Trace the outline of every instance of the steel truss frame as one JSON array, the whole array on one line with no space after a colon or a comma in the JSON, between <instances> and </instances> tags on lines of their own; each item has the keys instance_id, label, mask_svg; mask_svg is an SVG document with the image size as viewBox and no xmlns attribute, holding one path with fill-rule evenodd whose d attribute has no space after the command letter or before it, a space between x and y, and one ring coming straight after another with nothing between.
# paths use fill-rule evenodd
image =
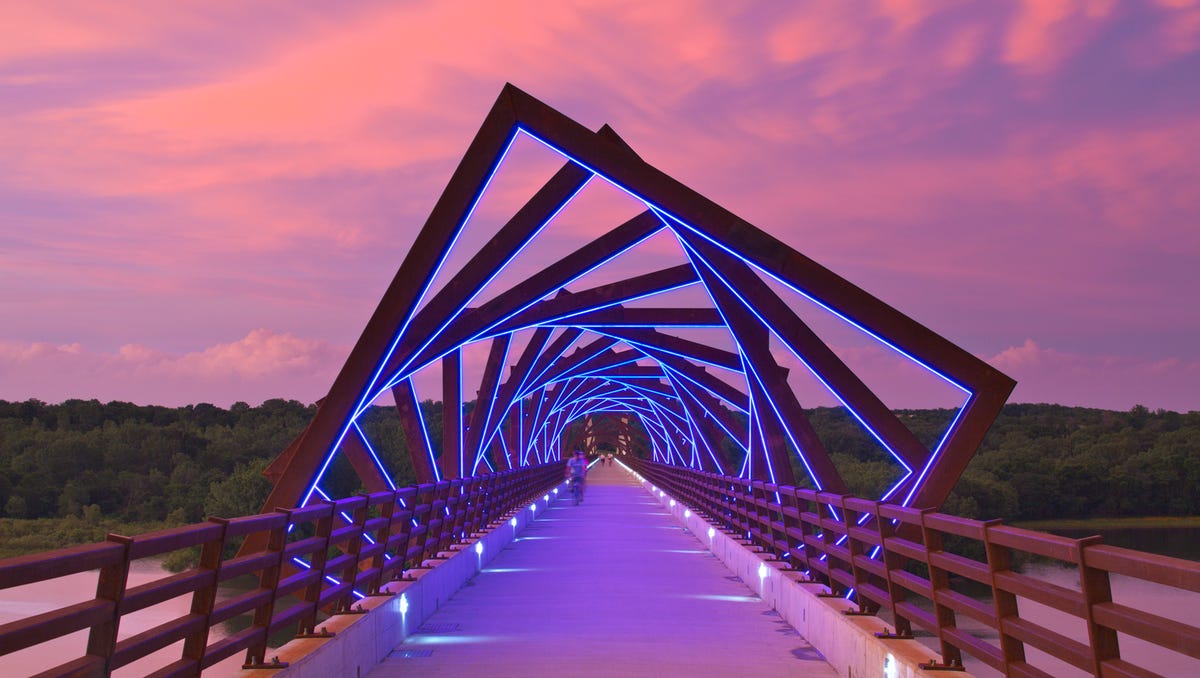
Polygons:
<instances>
[{"instance_id":1,"label":"steel truss frame","mask_svg":"<svg viewBox=\"0 0 1200 678\"><path fill-rule=\"evenodd\" d=\"M630 439L643 430L654 461L781 483L795 484L791 454L796 453L817 489L845 494L847 487L770 350L771 336L801 361L888 450L906 472L882 499L909 506L936 507L946 498L1016 383L1012 379L870 294L644 162L609 126L593 132L512 85L505 85L308 427L265 472L275 485L265 508L304 506L320 494L319 485L335 454L345 454L368 492L396 489L357 420L369 406L390 390L419 483L553 461L584 434L608 431ZM767 283L768 278L813 301L963 390L965 402L936 446L926 447ZM486 302L472 307L476 295L596 176L640 200L646 210ZM563 156L565 163L464 266L426 300L462 230L514 140L524 134ZM680 242L688 263L585 290L566 290L580 276L665 229ZM419 370L440 361L443 380L443 451L434 454L411 379ZM462 348L476 341L490 341L489 356L469 414L463 414ZM701 284L712 301L712 308L632 307L627 302ZM737 345L736 353L674 335L671 328L726 327ZM737 388L708 370L710 366L742 373L745 388ZM747 452L741 469L731 468L723 440ZM515 332L532 333L520 356L509 356ZM607 428L595 422L607 415L616 419Z\"/></svg>"}]
</instances>

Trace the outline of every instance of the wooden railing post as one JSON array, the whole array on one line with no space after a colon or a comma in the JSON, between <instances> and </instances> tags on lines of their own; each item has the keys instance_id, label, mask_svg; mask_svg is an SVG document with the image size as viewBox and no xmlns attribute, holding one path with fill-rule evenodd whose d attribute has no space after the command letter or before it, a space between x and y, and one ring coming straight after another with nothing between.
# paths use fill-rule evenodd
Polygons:
<instances>
[{"instance_id":1,"label":"wooden railing post","mask_svg":"<svg viewBox=\"0 0 1200 678\"><path fill-rule=\"evenodd\" d=\"M1095 607L1099 604L1112 603L1112 595L1109 575L1107 571L1089 566L1086 554L1088 547L1102 543L1102 537L1097 535L1077 540L1077 561L1081 587L1086 606L1086 620L1094 664L1094 674L1101 675L1104 661L1120 658L1119 642L1116 630L1097 624L1095 616Z\"/></svg>"},{"instance_id":2,"label":"wooden railing post","mask_svg":"<svg viewBox=\"0 0 1200 678\"><path fill-rule=\"evenodd\" d=\"M886 585L889 597L894 629L894 636L902 638L912 638L912 627L911 622L899 609L899 604L907 599L907 590L896 582L893 572L902 570L907 559L903 556L890 551L888 547L888 540L896 535L895 525L892 519L885 518L882 513L879 502L874 502L874 512L876 525L881 547L881 559L884 566L886 581Z\"/></svg>"},{"instance_id":3,"label":"wooden railing post","mask_svg":"<svg viewBox=\"0 0 1200 678\"><path fill-rule=\"evenodd\" d=\"M818 541L819 524L816 530L811 520L819 520L819 514L816 505L816 491L809 489L796 488L794 495L796 502L800 535L800 546L803 550L803 569L808 578L818 580L825 575L817 571L816 564L820 562L821 553L814 553L815 545Z\"/></svg>"},{"instance_id":4,"label":"wooden railing post","mask_svg":"<svg viewBox=\"0 0 1200 678\"><path fill-rule=\"evenodd\" d=\"M831 527L832 523L837 522L833 510L832 502L836 501L837 495L819 491L816 495L816 505L822 553L827 556L824 562L826 569L826 578L830 596L839 597L845 593L845 587L838 579L837 575L839 559L833 555L837 540L837 534Z\"/></svg>"},{"instance_id":5,"label":"wooden railing post","mask_svg":"<svg viewBox=\"0 0 1200 678\"><path fill-rule=\"evenodd\" d=\"M869 573L860 564L860 559L870 555L864 551L862 542L854 537L854 530L860 523L860 519L864 514L870 517L868 513L851 508L849 499L854 499L853 495L842 495L839 501L842 510L843 520L846 526L846 546L850 556L849 563L855 591L854 599L858 606L858 613L866 615L873 614L880 606L871 602L863 593L864 585L868 583Z\"/></svg>"},{"instance_id":6,"label":"wooden railing post","mask_svg":"<svg viewBox=\"0 0 1200 678\"><path fill-rule=\"evenodd\" d=\"M392 491L386 495L386 499L377 503L379 514L379 526L373 537L376 542L370 562L368 566L373 575L367 583L366 596L390 595L381 593L381 588L386 581L385 576L385 571L388 558L387 553L396 515L397 491Z\"/></svg>"},{"instance_id":7,"label":"wooden railing post","mask_svg":"<svg viewBox=\"0 0 1200 678\"><path fill-rule=\"evenodd\" d=\"M1004 631L1003 620L1019 616L1017 596L997 586L997 573L1011 571L1012 563L1011 551L1006 547L994 543L990 537L993 529L1002 525L1002 521L989 521L984 528L984 539L988 566L991 579L991 593L1000 643L1000 649L1006 666L1026 662L1024 643Z\"/></svg>"},{"instance_id":8,"label":"wooden railing post","mask_svg":"<svg viewBox=\"0 0 1200 678\"><path fill-rule=\"evenodd\" d=\"M345 563L339 574L343 583L349 582L346 593L339 597L334 606L334 612L345 612L351 610L353 603L354 588L360 568L362 547L366 536L365 532L366 524L369 519L370 505L368 499L365 495L361 504L353 510L351 526L355 529L342 549L347 556Z\"/></svg>"},{"instance_id":9,"label":"wooden railing post","mask_svg":"<svg viewBox=\"0 0 1200 678\"><path fill-rule=\"evenodd\" d=\"M268 539L267 550L274 555L272 564L260 571L259 588L269 590L271 595L264 604L255 608L252 626L261 629L261 641L248 646L244 668L264 666L267 647L275 605L278 597L278 587L283 571L283 554L286 546L288 525L290 525L290 511L276 509L276 514L283 513L289 516L280 527L271 530ZM221 543L223 552L228 534L228 529L222 535Z\"/></svg>"},{"instance_id":10,"label":"wooden railing post","mask_svg":"<svg viewBox=\"0 0 1200 678\"><path fill-rule=\"evenodd\" d=\"M321 592L325 584L325 566L328 559L329 542L333 530L334 512L332 503L325 502L327 510L316 522L315 535L321 542L321 546L313 553L310 559L310 568L317 573L313 582L306 587L303 597L304 601L310 605L309 609L301 618L299 624L299 632L302 636L315 634L316 618L320 604Z\"/></svg>"},{"instance_id":11,"label":"wooden railing post","mask_svg":"<svg viewBox=\"0 0 1200 678\"><path fill-rule=\"evenodd\" d=\"M921 509L921 529L932 600L943 661L947 664L961 666L962 658L960 648L946 640L944 630L955 626L955 611L940 602L939 595L950 588L948 572L934 564L930 555L944 551L944 541L942 533L928 525L928 516L934 513L933 508Z\"/></svg>"},{"instance_id":12,"label":"wooden railing post","mask_svg":"<svg viewBox=\"0 0 1200 678\"><path fill-rule=\"evenodd\" d=\"M415 497L415 488L411 486L396 491L388 504L389 518L386 546L384 550L380 581L380 587L384 582L394 579L401 579L404 573L412 527L412 509L410 504ZM389 549L393 555L389 560L385 554Z\"/></svg>"},{"instance_id":13,"label":"wooden railing post","mask_svg":"<svg viewBox=\"0 0 1200 678\"><path fill-rule=\"evenodd\" d=\"M123 556L119 561L100 568L97 584L96 599L110 601L113 605L111 618L90 628L86 654L103 658L105 676L111 671L110 662L115 651L121 615L121 604L126 590L130 561L130 546L133 538L114 534L109 534L105 540L123 545Z\"/></svg>"},{"instance_id":14,"label":"wooden railing post","mask_svg":"<svg viewBox=\"0 0 1200 678\"><path fill-rule=\"evenodd\" d=\"M192 614L203 615L205 620L202 629L186 637L182 657L189 662L194 662L198 672L207 647L211 624L211 616L214 606L218 588L220 567L223 559L223 550L226 540L226 528L228 521L210 517L209 522L219 524L221 528L218 538L205 542L202 547L197 569L212 573L211 584L196 590L193 594L190 610Z\"/></svg>"},{"instance_id":15,"label":"wooden railing post","mask_svg":"<svg viewBox=\"0 0 1200 678\"><path fill-rule=\"evenodd\" d=\"M800 572L808 570L803 539L803 531L801 530L800 507L796 497L796 487L790 486L779 486L781 497L781 519L783 526L783 532L782 537L787 546L786 557L788 563L793 570Z\"/></svg>"}]
</instances>

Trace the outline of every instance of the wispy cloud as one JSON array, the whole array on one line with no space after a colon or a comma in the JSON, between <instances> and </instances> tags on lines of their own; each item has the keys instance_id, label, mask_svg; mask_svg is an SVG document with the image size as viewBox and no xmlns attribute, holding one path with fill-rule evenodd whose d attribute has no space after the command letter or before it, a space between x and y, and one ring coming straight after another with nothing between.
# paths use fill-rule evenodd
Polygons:
<instances>
[{"instance_id":1,"label":"wispy cloud","mask_svg":"<svg viewBox=\"0 0 1200 678\"><path fill-rule=\"evenodd\" d=\"M1167 360L1196 361L1200 318L1179 315L1197 290L1192 272L1200 255L1196 158L1200 147L1200 4L1184 0L983 3L894 0L788 5L582 0L558 3L370 3L300 7L290 3L189 5L64 3L0 7L0 273L0 339L18 345L116 346L141 343L175 357L267 326L270 332L350 345L503 82L511 81L593 127L608 121L649 161L980 355L994 355L1029 338L1079 354L1122 356L1137 364ZM1178 407L1200 407L1194 395L1178 394ZM1133 341L1122 322L1157 340ZM581 237L604 225L577 220Z\"/></svg>"},{"instance_id":2,"label":"wispy cloud","mask_svg":"<svg viewBox=\"0 0 1200 678\"><path fill-rule=\"evenodd\" d=\"M1176 358L1148 361L1125 356L1072 354L1042 347L1032 340L1026 340L1022 345L1011 347L992 357L989 362L1019 380L1012 398L1013 402L1048 402L1069 405L1125 410L1139 404L1154 409L1178 409L1178 397L1192 389L1200 376L1200 361L1186 361Z\"/></svg>"},{"instance_id":3,"label":"wispy cloud","mask_svg":"<svg viewBox=\"0 0 1200 678\"><path fill-rule=\"evenodd\" d=\"M274 397L294 397L310 403L324 395L317 385L330 385L349 349L324 342L258 329L236 341L213 345L202 350L180 354L171 354L139 344L127 344L112 352L94 351L79 343L56 345L44 343L0 343L0 398L17 401L32 397L54 402L68 398L124 400L146 404L180 405L198 402L210 402L226 406L239 399L254 404Z\"/></svg>"}]
</instances>

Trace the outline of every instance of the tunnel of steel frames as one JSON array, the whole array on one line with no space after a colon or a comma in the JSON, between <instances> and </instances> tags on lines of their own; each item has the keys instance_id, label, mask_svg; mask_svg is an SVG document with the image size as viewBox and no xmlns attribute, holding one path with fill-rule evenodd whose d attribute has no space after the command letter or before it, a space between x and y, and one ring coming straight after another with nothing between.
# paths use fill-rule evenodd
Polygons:
<instances>
[{"instance_id":1,"label":"tunnel of steel frames","mask_svg":"<svg viewBox=\"0 0 1200 678\"><path fill-rule=\"evenodd\" d=\"M504 86L311 422L264 472L274 487L263 508L303 507L340 498L322 485L337 455L343 455L367 493L398 490L360 419L379 398L392 398L418 485L456 484L483 472L511 471L559 460L578 447L603 442L662 464L793 487L797 465L815 490L842 495L849 489L791 386L770 342L791 354L844 406L902 469L896 482L878 499L903 506L937 507L945 500L1013 388L1014 380L870 294L646 163L607 124L593 132L513 85ZM962 404L934 446L925 445L805 321L778 289L800 296L944 380L962 395ZM634 200L641 211L477 305L480 294L591 182L602 182ZM471 219L516 141L532 140L561 158L561 167L543 184L455 271L444 270ZM664 231L678 242L687 262L584 289L572 288L589 274ZM442 444L436 451L419 402L414 376L435 363L441 368ZM463 347L487 341L487 358L478 387L464 390ZM703 289L708 306L644 305L690 285ZM699 328L722 328L734 347L733 351L683 335ZM249 534L240 552L251 553L266 548L267 533ZM294 557L292 566L310 567L309 561ZM513 337L528 333L523 349ZM466 395L476 401L465 415Z\"/></svg>"},{"instance_id":2,"label":"tunnel of steel frames","mask_svg":"<svg viewBox=\"0 0 1200 678\"><path fill-rule=\"evenodd\" d=\"M944 502L1015 384L1011 379L873 296L647 164L607 125L593 132L509 84L494 104L307 429L265 469L274 486L261 514L208 522L0 561L0 590L98 569L96 598L0 625L0 657L85 629L87 649L44 675L101 676L178 642L183 650L153 676L191 676L245 649L249 668L281 668L265 659L269 635L291 628L310 638L323 614L348 614L355 600L388 593L389 583L533 511L562 482L564 453L603 442L625 449L627 462L664 501L664 488L717 529L725 530L831 595L852 597L860 612L889 611L897 638L911 638L915 626L937 636L945 662L958 662L964 651L1008 675L1051 675L1027 662L1026 643L1094 675L1152 675L1122 658L1116 636L1121 632L1200 660L1200 628L1113 601L1108 575L1117 574L1187 591L1200 591L1200 564L1107 546L1094 537L1077 540L933 512ZM962 404L934 445L923 444L796 311L798 298L817 306L944 380L962 395ZM878 498L853 498L777 357L789 354L843 405L896 462L899 479ZM638 214L535 271L522 270L519 282L475 303L500 274L590 182L602 182L633 200ZM561 168L456 269L447 263L514 142L533 141L561 157ZM591 272L658 234L670 234L687 263L576 290ZM417 482L400 488L368 437L363 415L381 398L393 400ZM151 583L128 587L130 563L198 547L197 566ZM1018 551L1080 567L1080 591L1042 582L1013 570ZM1086 622L1088 642L1078 641L1021 617L1017 596L1033 599ZM441 370L442 445L435 451L413 380L430 365ZM191 596L190 613L121 639L121 618L178 596ZM366 491L339 498L326 477L340 454ZM480 342L488 355L477 387L464 392L464 348ZM951 589L951 574L991 588L990 606ZM652 304L683 288L701 289L708 305ZM259 577L257 588L222 599L217 586L245 574ZM998 645L957 628L960 614L997 631ZM210 628L241 615L253 616L249 628L212 638ZM694 339L696 327L725 331L733 348ZM984 559L948 551L949 539L975 541Z\"/></svg>"},{"instance_id":3,"label":"tunnel of steel frames","mask_svg":"<svg viewBox=\"0 0 1200 678\"><path fill-rule=\"evenodd\" d=\"M848 281L647 164L607 125L593 132L510 84L496 101L308 427L266 470L275 486L265 506L302 506L331 495L321 484L335 455L344 454L368 492L396 489L359 420L373 402L391 393L419 484L554 461L580 437L645 441L653 461L793 485L793 454L815 489L843 494L848 487L809 420L770 344L774 339L840 401L903 470L881 499L905 506L938 506L946 498L1015 384L1007 376ZM962 405L935 446L924 445L776 290L781 287L823 308L962 391ZM604 182L639 202L643 211L476 306L472 302L589 182ZM524 136L562 157L562 165L443 286L432 286L513 144ZM572 283L662 231L671 233L686 255L686 263L586 289L572 289ZM413 375L440 361L443 449L436 455L418 403ZM477 388L463 389L463 346L490 341L486 365ZM711 303L708 307L646 306L647 300L689 286L700 286ZM736 349L729 351L682 335L693 328L725 328ZM523 349L512 351L515 333L531 332ZM731 441L740 458L732 465L724 441ZM464 395L477 403L465 416Z\"/></svg>"}]
</instances>

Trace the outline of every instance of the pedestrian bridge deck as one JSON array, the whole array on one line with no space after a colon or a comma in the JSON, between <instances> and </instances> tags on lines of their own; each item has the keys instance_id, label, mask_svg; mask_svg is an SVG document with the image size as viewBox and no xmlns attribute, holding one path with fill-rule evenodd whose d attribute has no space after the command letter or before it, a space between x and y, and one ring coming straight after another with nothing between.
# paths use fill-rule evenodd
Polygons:
<instances>
[{"instance_id":1,"label":"pedestrian bridge deck","mask_svg":"<svg viewBox=\"0 0 1200 678\"><path fill-rule=\"evenodd\" d=\"M595 466L589 474L589 486L584 502L576 507L568 497L556 501L499 554L369 675L373 678L414 674L511 676L552 675L625 676L773 675L834 677L837 673L821 655L671 516L624 468Z\"/></svg>"}]
</instances>

